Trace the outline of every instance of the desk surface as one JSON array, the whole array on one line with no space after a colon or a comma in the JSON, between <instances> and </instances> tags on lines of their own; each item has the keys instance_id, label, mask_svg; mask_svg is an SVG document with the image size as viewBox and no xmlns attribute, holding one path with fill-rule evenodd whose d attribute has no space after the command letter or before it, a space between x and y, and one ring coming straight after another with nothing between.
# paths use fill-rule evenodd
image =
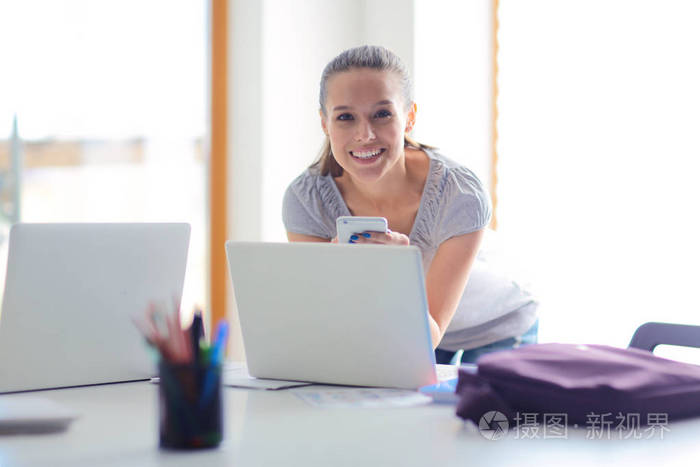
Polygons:
<instances>
[{"instance_id":1,"label":"desk surface","mask_svg":"<svg viewBox=\"0 0 700 467\"><path fill-rule=\"evenodd\" d=\"M68 406L83 414L66 431L54 434L32 435L0 435L0 466L28 465L77 466L114 465L155 466L167 465L302 466L457 466L490 464L499 466L552 465L651 465L656 466L696 464L700 437L700 419L670 423L662 439L658 433L650 439L620 439L613 433L600 439L588 439L589 430L568 428L567 439L538 437L522 440L522 433L513 430L503 439L488 440L472 425L465 424L455 416L453 406L434 404L414 407L383 409L325 409L309 406L293 393L312 390L318 386L279 391L225 388L225 440L218 449L193 452L171 452L157 449L157 386L144 382L58 390L3 396L16 398L43 396Z\"/></svg>"}]
</instances>

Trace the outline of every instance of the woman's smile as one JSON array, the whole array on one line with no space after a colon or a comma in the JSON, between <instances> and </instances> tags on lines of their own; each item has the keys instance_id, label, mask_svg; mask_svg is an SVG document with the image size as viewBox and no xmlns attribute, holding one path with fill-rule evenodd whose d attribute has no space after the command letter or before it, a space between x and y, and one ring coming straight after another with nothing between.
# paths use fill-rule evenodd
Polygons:
<instances>
[{"instance_id":1,"label":"woman's smile","mask_svg":"<svg viewBox=\"0 0 700 467\"><path fill-rule=\"evenodd\" d=\"M385 153L386 149L384 148L372 148L368 149L360 149L349 152L354 161L363 164L370 164L376 161Z\"/></svg>"}]
</instances>

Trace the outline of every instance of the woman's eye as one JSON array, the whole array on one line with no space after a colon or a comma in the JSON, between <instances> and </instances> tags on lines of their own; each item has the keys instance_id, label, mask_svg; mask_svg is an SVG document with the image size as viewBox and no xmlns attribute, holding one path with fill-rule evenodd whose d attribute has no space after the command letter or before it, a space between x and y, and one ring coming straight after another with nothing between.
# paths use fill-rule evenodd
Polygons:
<instances>
[{"instance_id":1,"label":"woman's eye","mask_svg":"<svg viewBox=\"0 0 700 467\"><path fill-rule=\"evenodd\" d=\"M345 114L340 114L337 118L338 120L345 121L351 120L353 119L352 115L348 113L343 113Z\"/></svg>"},{"instance_id":2,"label":"woman's eye","mask_svg":"<svg viewBox=\"0 0 700 467\"><path fill-rule=\"evenodd\" d=\"M393 114L387 110L379 110L375 115L376 118L384 118L389 117Z\"/></svg>"}]
</instances>

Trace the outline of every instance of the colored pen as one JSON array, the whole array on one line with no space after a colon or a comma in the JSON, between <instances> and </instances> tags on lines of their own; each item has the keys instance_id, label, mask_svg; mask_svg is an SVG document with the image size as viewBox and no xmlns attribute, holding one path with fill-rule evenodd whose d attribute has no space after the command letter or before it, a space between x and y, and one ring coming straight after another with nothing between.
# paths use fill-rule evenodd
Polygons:
<instances>
[{"instance_id":1,"label":"colored pen","mask_svg":"<svg viewBox=\"0 0 700 467\"><path fill-rule=\"evenodd\" d=\"M228 339L229 326L227 321L221 319L217 326L217 332L216 337L213 348L212 355L212 365L218 365L222 361L224 352L226 347L227 337Z\"/></svg>"},{"instance_id":2,"label":"colored pen","mask_svg":"<svg viewBox=\"0 0 700 467\"><path fill-rule=\"evenodd\" d=\"M192 353L192 360L194 364L200 364L200 343L204 336L204 329L201 310L197 309L194 313L194 315L190 329L189 335L190 334Z\"/></svg>"}]
</instances>

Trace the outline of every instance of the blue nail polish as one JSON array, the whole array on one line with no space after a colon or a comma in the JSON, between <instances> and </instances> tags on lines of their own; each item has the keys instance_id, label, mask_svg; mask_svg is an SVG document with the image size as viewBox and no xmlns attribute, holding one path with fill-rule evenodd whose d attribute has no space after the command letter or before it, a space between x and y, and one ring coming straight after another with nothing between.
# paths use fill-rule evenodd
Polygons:
<instances>
[{"instance_id":1,"label":"blue nail polish","mask_svg":"<svg viewBox=\"0 0 700 467\"><path fill-rule=\"evenodd\" d=\"M357 240L360 238L356 235L351 235L350 239L353 240Z\"/></svg>"},{"instance_id":2,"label":"blue nail polish","mask_svg":"<svg viewBox=\"0 0 700 467\"><path fill-rule=\"evenodd\" d=\"M361 234L366 238L370 238L371 236L372 235L366 232Z\"/></svg>"},{"instance_id":3,"label":"blue nail polish","mask_svg":"<svg viewBox=\"0 0 700 467\"><path fill-rule=\"evenodd\" d=\"M350 241L349 239L349 243L354 244L355 242L355 241L351 239Z\"/></svg>"}]
</instances>

